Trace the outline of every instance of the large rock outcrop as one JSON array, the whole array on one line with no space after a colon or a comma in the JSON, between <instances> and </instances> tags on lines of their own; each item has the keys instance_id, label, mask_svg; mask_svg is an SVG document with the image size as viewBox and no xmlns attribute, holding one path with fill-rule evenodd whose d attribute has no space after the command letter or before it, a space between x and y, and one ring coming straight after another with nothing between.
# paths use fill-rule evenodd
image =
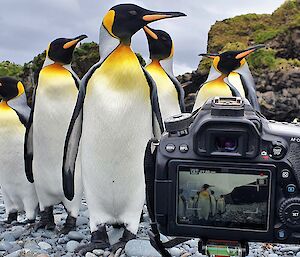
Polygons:
<instances>
[{"instance_id":1,"label":"large rock outcrop","mask_svg":"<svg viewBox=\"0 0 300 257\"><path fill-rule=\"evenodd\" d=\"M300 0L288 0L271 15L265 14L261 15L255 14L251 14L243 15L217 22L212 26L209 32L207 51L212 53L238 49L244 49L248 46L258 44L265 44L266 48L262 49L251 55L247 60L254 77L257 87L257 94L262 109L262 113L269 119L275 119L281 121L291 121L295 118L300 118ZM178 77L184 88L186 93L186 102L189 110L191 110L195 99L196 93L202 83L206 80L211 61L206 58L201 60L197 70Z\"/></svg>"}]
</instances>

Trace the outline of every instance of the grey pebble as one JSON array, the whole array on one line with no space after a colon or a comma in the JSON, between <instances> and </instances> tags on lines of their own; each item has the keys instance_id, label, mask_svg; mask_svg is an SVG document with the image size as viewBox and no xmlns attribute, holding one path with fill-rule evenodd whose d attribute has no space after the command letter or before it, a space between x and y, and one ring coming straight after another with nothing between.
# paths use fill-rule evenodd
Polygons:
<instances>
[{"instance_id":1,"label":"grey pebble","mask_svg":"<svg viewBox=\"0 0 300 257\"><path fill-rule=\"evenodd\" d=\"M100 249L97 249L93 250L93 253L98 256L103 255L104 251L105 250Z\"/></svg>"},{"instance_id":2,"label":"grey pebble","mask_svg":"<svg viewBox=\"0 0 300 257\"><path fill-rule=\"evenodd\" d=\"M28 240L30 241L25 242L24 247L24 248L33 250L37 250L40 249L40 248L36 242L34 241Z\"/></svg>"},{"instance_id":3,"label":"grey pebble","mask_svg":"<svg viewBox=\"0 0 300 257\"><path fill-rule=\"evenodd\" d=\"M5 240L7 242L14 242L16 239L13 234L12 232L5 232L5 234L4 232L2 236L3 240Z\"/></svg>"},{"instance_id":4,"label":"grey pebble","mask_svg":"<svg viewBox=\"0 0 300 257\"><path fill-rule=\"evenodd\" d=\"M110 255L110 252L108 251L104 251L103 256L104 257L106 257Z\"/></svg>"},{"instance_id":5,"label":"grey pebble","mask_svg":"<svg viewBox=\"0 0 300 257\"><path fill-rule=\"evenodd\" d=\"M132 256L155 257L160 257L161 255L153 248L148 240L142 240L136 239L128 242L125 247L125 252L127 256Z\"/></svg>"},{"instance_id":6,"label":"grey pebble","mask_svg":"<svg viewBox=\"0 0 300 257\"><path fill-rule=\"evenodd\" d=\"M23 248L21 246L15 243L11 246L13 247L9 249L8 252L8 253L12 253L16 251L20 250Z\"/></svg>"},{"instance_id":7,"label":"grey pebble","mask_svg":"<svg viewBox=\"0 0 300 257\"><path fill-rule=\"evenodd\" d=\"M3 242L0 242L0 251L7 251L13 247L14 246L10 243L5 241L1 241Z\"/></svg>"},{"instance_id":8,"label":"grey pebble","mask_svg":"<svg viewBox=\"0 0 300 257\"><path fill-rule=\"evenodd\" d=\"M169 250L169 251L172 256L178 257L182 254L182 250L181 250L178 248L174 247Z\"/></svg>"},{"instance_id":9,"label":"grey pebble","mask_svg":"<svg viewBox=\"0 0 300 257\"><path fill-rule=\"evenodd\" d=\"M98 257L96 255L90 252L87 252L85 256L86 257Z\"/></svg>"},{"instance_id":10,"label":"grey pebble","mask_svg":"<svg viewBox=\"0 0 300 257\"><path fill-rule=\"evenodd\" d=\"M276 254L269 254L268 257L278 257L278 255Z\"/></svg>"},{"instance_id":11,"label":"grey pebble","mask_svg":"<svg viewBox=\"0 0 300 257\"><path fill-rule=\"evenodd\" d=\"M79 246L79 242L73 240L69 241L66 245L66 250L69 252L74 252L77 247Z\"/></svg>"},{"instance_id":12,"label":"grey pebble","mask_svg":"<svg viewBox=\"0 0 300 257\"><path fill-rule=\"evenodd\" d=\"M42 250L48 250L52 248L52 247L49 243L45 242L39 242L38 245Z\"/></svg>"},{"instance_id":13,"label":"grey pebble","mask_svg":"<svg viewBox=\"0 0 300 257\"><path fill-rule=\"evenodd\" d=\"M26 251L21 249L19 250L18 250L8 254L8 255L5 256L7 257L14 257L25 256L26 252Z\"/></svg>"},{"instance_id":14,"label":"grey pebble","mask_svg":"<svg viewBox=\"0 0 300 257\"><path fill-rule=\"evenodd\" d=\"M86 237L81 233L76 231L70 231L67 236L70 240L73 240L80 241Z\"/></svg>"},{"instance_id":15,"label":"grey pebble","mask_svg":"<svg viewBox=\"0 0 300 257\"><path fill-rule=\"evenodd\" d=\"M300 247L298 246L288 246L290 247L285 247L281 248L281 251L284 252L290 252L288 251L299 252L300 251Z\"/></svg>"}]
</instances>

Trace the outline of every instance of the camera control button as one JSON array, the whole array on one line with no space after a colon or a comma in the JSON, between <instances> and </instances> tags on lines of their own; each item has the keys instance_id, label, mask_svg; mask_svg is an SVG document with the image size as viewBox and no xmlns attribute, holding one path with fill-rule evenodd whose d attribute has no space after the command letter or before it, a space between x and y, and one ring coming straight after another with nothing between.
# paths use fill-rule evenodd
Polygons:
<instances>
[{"instance_id":1,"label":"camera control button","mask_svg":"<svg viewBox=\"0 0 300 257\"><path fill-rule=\"evenodd\" d=\"M276 142L272 144L271 151L271 157L276 160L282 159L285 155L286 154L286 150L285 146L281 143L280 142Z\"/></svg>"},{"instance_id":2,"label":"camera control button","mask_svg":"<svg viewBox=\"0 0 300 257\"><path fill-rule=\"evenodd\" d=\"M283 169L281 172L281 177L284 179L286 179L290 178L290 171L286 169Z\"/></svg>"},{"instance_id":3,"label":"camera control button","mask_svg":"<svg viewBox=\"0 0 300 257\"><path fill-rule=\"evenodd\" d=\"M183 144L179 146L179 150L181 153L185 153L188 152L189 148L187 144Z\"/></svg>"},{"instance_id":4,"label":"camera control button","mask_svg":"<svg viewBox=\"0 0 300 257\"><path fill-rule=\"evenodd\" d=\"M165 148L167 152L169 152L170 153L175 151L176 147L174 144L167 144Z\"/></svg>"},{"instance_id":5,"label":"camera control button","mask_svg":"<svg viewBox=\"0 0 300 257\"><path fill-rule=\"evenodd\" d=\"M283 223L289 227L295 227L299 228L300 226L300 198L296 197L297 198L292 198L287 200L282 203L279 209L279 215L280 219Z\"/></svg>"},{"instance_id":6,"label":"camera control button","mask_svg":"<svg viewBox=\"0 0 300 257\"><path fill-rule=\"evenodd\" d=\"M292 184L288 184L290 185L287 185L286 189L287 193L292 194L294 194L295 193L297 189L296 185Z\"/></svg>"},{"instance_id":7,"label":"camera control button","mask_svg":"<svg viewBox=\"0 0 300 257\"><path fill-rule=\"evenodd\" d=\"M287 239L287 234L285 230L283 229L281 229L277 231L277 237L279 240L283 240Z\"/></svg>"}]
</instances>

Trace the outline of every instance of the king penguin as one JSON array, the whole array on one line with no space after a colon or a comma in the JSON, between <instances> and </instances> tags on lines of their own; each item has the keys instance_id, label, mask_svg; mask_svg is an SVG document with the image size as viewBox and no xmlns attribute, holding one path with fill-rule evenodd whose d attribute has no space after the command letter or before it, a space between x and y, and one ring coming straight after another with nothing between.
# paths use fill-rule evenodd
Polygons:
<instances>
[{"instance_id":1,"label":"king penguin","mask_svg":"<svg viewBox=\"0 0 300 257\"><path fill-rule=\"evenodd\" d=\"M68 215L64 228L59 232L64 234L75 228L80 205L82 197L82 189L80 165L79 160L76 165L78 166L78 172L75 179L75 186L76 192L73 201L70 201L64 197L62 183L61 166L63 162L64 142L69 124L76 101L79 87L79 79L71 67L71 63L74 49L79 42L87 37L85 34L71 39L63 38L59 38L51 42L47 50L46 57L43 67L39 74L38 86L35 89L32 109L28 126L27 126L25 150L26 174L29 181L35 183L36 191L38 196L41 214L41 220L36 225L35 229L44 228L51 230L55 228L53 212L53 205L62 203L67 211Z\"/></svg>"},{"instance_id":2,"label":"king penguin","mask_svg":"<svg viewBox=\"0 0 300 257\"><path fill-rule=\"evenodd\" d=\"M185 111L184 96L184 92L182 86L176 78L173 73L173 65L174 45L172 40L170 36L167 32L160 30L155 30L147 26L144 27L144 28L148 41L151 63L146 66L146 69L156 83L159 102L162 118L164 121L167 118Z\"/></svg>"},{"instance_id":3,"label":"king penguin","mask_svg":"<svg viewBox=\"0 0 300 257\"><path fill-rule=\"evenodd\" d=\"M38 201L35 190L34 185L28 182L25 175L24 152L24 145L25 127L28 121L30 113L30 108L27 104L27 99L22 82L10 77L2 77L0 80L0 96L2 100L0 103L0 154L1 158L0 175L0 184L6 210L8 216L7 223L10 223L17 220L18 212L25 210L27 220L30 222L34 222L38 205Z\"/></svg>"},{"instance_id":4,"label":"king penguin","mask_svg":"<svg viewBox=\"0 0 300 257\"><path fill-rule=\"evenodd\" d=\"M79 254L83 254L96 248L106 249L110 244L106 230L106 225L124 225L124 232L118 243L112 246L113 251L124 247L125 243L136 236L145 197L145 184L143 166L144 153L147 142L153 135L153 126L159 125L161 132L163 128L155 84L149 74L141 66L131 47L131 37L150 22L167 18L186 16L182 13L174 12L160 12L150 11L133 4L122 4L112 7L104 17L100 31L100 61L89 70L82 81L76 105L66 139L63 169L64 185L64 191L67 198L72 200L74 193L74 179L75 163L80 137L81 143L82 175L85 194L90 214L91 243L79 250Z\"/></svg>"},{"instance_id":5,"label":"king penguin","mask_svg":"<svg viewBox=\"0 0 300 257\"><path fill-rule=\"evenodd\" d=\"M207 80L201 85L197 95L193 111L198 109L210 98L216 96L238 96L245 97L248 99L255 110L260 111L258 100L256 94L256 87L248 65L245 59L246 56L255 51L265 46L263 45L257 45L242 51L228 51L221 54L199 54L202 56L208 57L213 59L213 61Z\"/></svg>"}]
</instances>

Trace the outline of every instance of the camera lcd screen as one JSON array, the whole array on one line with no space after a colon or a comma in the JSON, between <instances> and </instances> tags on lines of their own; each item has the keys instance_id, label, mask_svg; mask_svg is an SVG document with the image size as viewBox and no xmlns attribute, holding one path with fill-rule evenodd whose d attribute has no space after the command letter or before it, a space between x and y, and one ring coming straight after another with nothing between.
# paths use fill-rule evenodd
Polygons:
<instances>
[{"instance_id":1,"label":"camera lcd screen","mask_svg":"<svg viewBox=\"0 0 300 257\"><path fill-rule=\"evenodd\" d=\"M206 227L240 229L260 231L264 231L268 230L270 195L271 185L270 180L271 172L268 170L248 170L225 168L189 167L183 166L179 166L178 179L177 204L177 224L189 225Z\"/></svg>"}]
</instances>

